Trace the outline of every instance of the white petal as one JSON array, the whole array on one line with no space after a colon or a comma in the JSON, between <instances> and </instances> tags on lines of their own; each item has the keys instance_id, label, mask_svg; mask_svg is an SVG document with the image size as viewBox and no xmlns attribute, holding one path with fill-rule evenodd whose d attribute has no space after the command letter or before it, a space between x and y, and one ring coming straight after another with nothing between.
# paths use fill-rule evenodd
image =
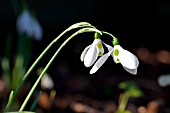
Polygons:
<instances>
[{"instance_id":1,"label":"white petal","mask_svg":"<svg viewBox=\"0 0 170 113\"><path fill-rule=\"evenodd\" d=\"M137 73L137 68L135 69L130 69L123 66L124 69L128 72L134 75L138 74Z\"/></svg>"},{"instance_id":2,"label":"white petal","mask_svg":"<svg viewBox=\"0 0 170 113\"><path fill-rule=\"evenodd\" d=\"M91 44L94 45L98 45L96 44L101 43L101 39L94 39L93 43Z\"/></svg>"},{"instance_id":3,"label":"white petal","mask_svg":"<svg viewBox=\"0 0 170 113\"><path fill-rule=\"evenodd\" d=\"M103 42L102 42L108 49L108 51L110 51L114 48L113 47Z\"/></svg>"},{"instance_id":4,"label":"white petal","mask_svg":"<svg viewBox=\"0 0 170 113\"><path fill-rule=\"evenodd\" d=\"M96 72L104 63L108 58L112 52L113 51L110 51L106 54L105 54L98 59L98 60L94 65L90 71L90 74L92 74Z\"/></svg>"},{"instance_id":5,"label":"white petal","mask_svg":"<svg viewBox=\"0 0 170 113\"><path fill-rule=\"evenodd\" d=\"M80 57L80 59L83 63L85 55L90 47L92 45L90 45L86 47L83 51Z\"/></svg>"},{"instance_id":6,"label":"white petal","mask_svg":"<svg viewBox=\"0 0 170 113\"><path fill-rule=\"evenodd\" d=\"M90 67L96 60L98 56L98 50L96 46L92 45L87 52L84 58L84 64L86 67Z\"/></svg>"},{"instance_id":7,"label":"white petal","mask_svg":"<svg viewBox=\"0 0 170 113\"><path fill-rule=\"evenodd\" d=\"M117 45L113 48L116 49L120 50L119 51L119 53L117 57L122 65L127 68L132 69L136 69L138 67L139 63L138 59L135 55L128 51L124 49L119 45Z\"/></svg>"},{"instance_id":8,"label":"white petal","mask_svg":"<svg viewBox=\"0 0 170 113\"><path fill-rule=\"evenodd\" d=\"M120 61L120 62L123 66L128 68L131 69L136 69L138 67L139 63L139 62L136 56L128 51L126 50L124 50L122 54L121 52L120 55L118 57Z\"/></svg>"},{"instance_id":9,"label":"white petal","mask_svg":"<svg viewBox=\"0 0 170 113\"><path fill-rule=\"evenodd\" d=\"M42 77L41 82L41 87L43 88L52 89L54 87L54 83L51 77L47 74L46 74Z\"/></svg>"}]
</instances>

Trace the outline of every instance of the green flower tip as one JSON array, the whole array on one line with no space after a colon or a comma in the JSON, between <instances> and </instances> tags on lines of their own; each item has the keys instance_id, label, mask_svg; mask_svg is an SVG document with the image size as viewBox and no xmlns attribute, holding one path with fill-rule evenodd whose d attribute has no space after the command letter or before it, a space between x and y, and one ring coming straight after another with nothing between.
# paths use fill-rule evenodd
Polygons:
<instances>
[{"instance_id":1,"label":"green flower tip","mask_svg":"<svg viewBox=\"0 0 170 113\"><path fill-rule=\"evenodd\" d=\"M95 40L96 39L100 39L100 35L97 31L94 35Z\"/></svg>"},{"instance_id":2,"label":"green flower tip","mask_svg":"<svg viewBox=\"0 0 170 113\"><path fill-rule=\"evenodd\" d=\"M119 42L117 38L114 38L112 42L114 46L119 44Z\"/></svg>"}]
</instances>

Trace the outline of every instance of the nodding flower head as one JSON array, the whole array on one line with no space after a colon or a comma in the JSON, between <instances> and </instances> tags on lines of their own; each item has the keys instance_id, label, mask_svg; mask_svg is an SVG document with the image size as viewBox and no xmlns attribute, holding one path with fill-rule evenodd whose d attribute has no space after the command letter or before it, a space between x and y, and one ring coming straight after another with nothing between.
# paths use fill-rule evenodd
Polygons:
<instances>
[{"instance_id":1,"label":"nodding flower head","mask_svg":"<svg viewBox=\"0 0 170 113\"><path fill-rule=\"evenodd\" d=\"M132 74L136 75L137 74L137 70L139 63L138 58L132 53L124 49L119 45L115 45L117 46L114 46L114 50L112 56L113 54L114 61L117 63L121 63L121 64L125 70Z\"/></svg>"},{"instance_id":2,"label":"nodding flower head","mask_svg":"<svg viewBox=\"0 0 170 113\"><path fill-rule=\"evenodd\" d=\"M90 73L91 74L95 73L104 63L108 58L111 54L113 58L115 62L116 63L121 63L121 64L126 71L130 73L135 75L137 74L137 70L139 63L139 62L136 56L130 52L124 49L119 45L114 45L116 46L112 47L111 46L104 43L108 49L109 51L109 52L105 54L101 57L98 60L94 65L91 70Z\"/></svg>"},{"instance_id":3,"label":"nodding flower head","mask_svg":"<svg viewBox=\"0 0 170 113\"><path fill-rule=\"evenodd\" d=\"M94 64L94 63L98 57L98 56L102 56L104 52L104 50L101 39L97 38L95 38L92 44L86 47L82 53L80 58L83 63L84 60L84 65L87 67L89 67Z\"/></svg>"},{"instance_id":4,"label":"nodding flower head","mask_svg":"<svg viewBox=\"0 0 170 113\"><path fill-rule=\"evenodd\" d=\"M28 11L30 10L24 9L20 15L19 16L17 20L16 26L18 31L19 32L27 35L28 36L37 40L41 40L42 38L43 33L42 28L40 24L36 18L32 16L30 12Z\"/></svg>"},{"instance_id":5,"label":"nodding flower head","mask_svg":"<svg viewBox=\"0 0 170 113\"><path fill-rule=\"evenodd\" d=\"M53 89L54 85L54 83L51 77L49 77L51 76L46 73L42 78L41 81L41 87L44 89Z\"/></svg>"}]
</instances>

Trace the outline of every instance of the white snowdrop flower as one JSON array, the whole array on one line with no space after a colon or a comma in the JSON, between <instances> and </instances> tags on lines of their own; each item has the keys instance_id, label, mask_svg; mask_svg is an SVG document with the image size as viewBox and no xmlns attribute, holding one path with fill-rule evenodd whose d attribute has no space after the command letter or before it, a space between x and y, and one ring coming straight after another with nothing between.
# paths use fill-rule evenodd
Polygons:
<instances>
[{"instance_id":1,"label":"white snowdrop flower","mask_svg":"<svg viewBox=\"0 0 170 113\"><path fill-rule=\"evenodd\" d=\"M23 10L21 14L19 16L16 23L17 30L22 33L27 33L32 21L32 17L29 11L27 10Z\"/></svg>"},{"instance_id":2,"label":"white snowdrop flower","mask_svg":"<svg viewBox=\"0 0 170 113\"><path fill-rule=\"evenodd\" d=\"M95 63L90 72L90 74L92 74L96 72L104 63L108 58L111 54L113 58L115 62L116 63L121 63L121 64L125 70L132 74L136 75L137 74L137 70L139 63L138 59L135 55L128 51L124 49L119 45L114 45L116 46L112 47L111 46L104 43L108 49L109 51L109 52L100 57L96 63Z\"/></svg>"},{"instance_id":3,"label":"white snowdrop flower","mask_svg":"<svg viewBox=\"0 0 170 113\"><path fill-rule=\"evenodd\" d=\"M46 74L42 77L41 82L41 87L45 89L52 89L54 87L54 83L51 77L47 74Z\"/></svg>"},{"instance_id":4,"label":"white snowdrop flower","mask_svg":"<svg viewBox=\"0 0 170 113\"><path fill-rule=\"evenodd\" d=\"M17 20L16 25L18 32L26 34L28 36L37 40L41 40L42 38L43 33L42 28L38 21L35 17L33 17L29 11L25 9L25 10L22 11L22 12L19 16Z\"/></svg>"},{"instance_id":5,"label":"white snowdrop flower","mask_svg":"<svg viewBox=\"0 0 170 113\"><path fill-rule=\"evenodd\" d=\"M94 39L93 43L85 48L83 52L82 53L80 58L83 63L84 60L84 65L87 67L89 67L94 64L94 63L98 57L98 56L102 56L104 52L104 49L102 43L100 39Z\"/></svg>"},{"instance_id":6,"label":"white snowdrop flower","mask_svg":"<svg viewBox=\"0 0 170 113\"><path fill-rule=\"evenodd\" d=\"M42 39L42 35L43 35L42 29L39 23L36 18L33 17L32 19L31 26L30 27L32 28L28 29L28 34L32 37L34 37L37 41L38 39L38 41Z\"/></svg>"}]
</instances>

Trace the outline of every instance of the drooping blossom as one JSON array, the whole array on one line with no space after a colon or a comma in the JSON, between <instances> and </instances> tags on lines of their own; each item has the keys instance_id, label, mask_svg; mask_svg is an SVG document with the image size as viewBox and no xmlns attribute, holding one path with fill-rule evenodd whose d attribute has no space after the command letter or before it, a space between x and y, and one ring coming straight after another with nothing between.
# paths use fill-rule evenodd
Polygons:
<instances>
[{"instance_id":1,"label":"drooping blossom","mask_svg":"<svg viewBox=\"0 0 170 113\"><path fill-rule=\"evenodd\" d=\"M90 71L90 74L92 74L96 72L104 63L108 58L110 56L112 56L115 63L121 63L121 64L126 71L130 73L135 75L137 74L137 70L139 63L138 58L132 53L124 49L119 45L116 45L113 47L109 45L104 43L107 48L108 48L109 52L100 57L96 63L94 65Z\"/></svg>"},{"instance_id":2,"label":"drooping blossom","mask_svg":"<svg viewBox=\"0 0 170 113\"><path fill-rule=\"evenodd\" d=\"M33 38L37 40L41 40L42 38L43 33L42 28L40 24L36 18L32 16L30 12L28 11L30 10L24 9L20 15L19 16L17 20L16 25L18 32L25 34L29 37Z\"/></svg>"},{"instance_id":3,"label":"drooping blossom","mask_svg":"<svg viewBox=\"0 0 170 113\"><path fill-rule=\"evenodd\" d=\"M45 76L44 74L41 80L41 87L44 89L53 89L54 85L54 83L52 79L49 74L46 73Z\"/></svg>"},{"instance_id":4,"label":"drooping blossom","mask_svg":"<svg viewBox=\"0 0 170 113\"><path fill-rule=\"evenodd\" d=\"M82 53L80 58L83 63L84 60L84 65L87 67L89 67L94 64L95 60L96 61L98 57L99 56L103 55L104 51L103 45L102 44L101 39L94 39L93 43L90 45L86 47Z\"/></svg>"}]
</instances>

